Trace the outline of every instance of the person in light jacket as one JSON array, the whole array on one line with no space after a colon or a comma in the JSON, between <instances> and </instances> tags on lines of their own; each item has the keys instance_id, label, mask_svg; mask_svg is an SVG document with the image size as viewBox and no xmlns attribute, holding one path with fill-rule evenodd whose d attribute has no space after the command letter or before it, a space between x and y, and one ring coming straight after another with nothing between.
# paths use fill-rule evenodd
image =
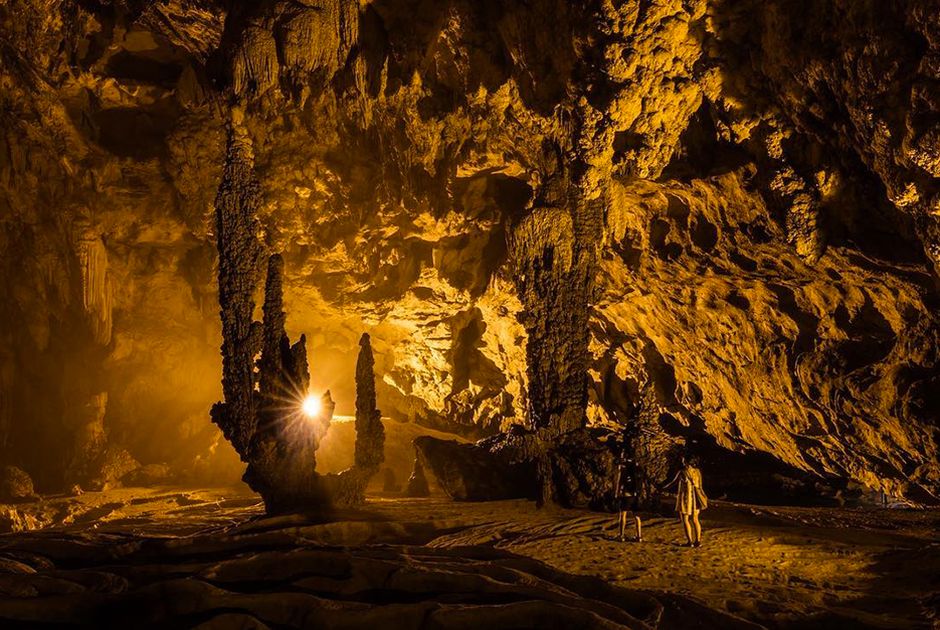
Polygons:
<instances>
[{"instance_id":1,"label":"person in light jacket","mask_svg":"<svg viewBox=\"0 0 940 630\"><path fill-rule=\"evenodd\" d=\"M682 467L675 477L666 487L678 482L676 502L676 510L682 522L687 541L686 547L699 547L701 543L701 534L702 530L699 515L701 511L707 507L707 501L702 486L702 474L689 456L684 455L680 461Z\"/></svg>"}]
</instances>

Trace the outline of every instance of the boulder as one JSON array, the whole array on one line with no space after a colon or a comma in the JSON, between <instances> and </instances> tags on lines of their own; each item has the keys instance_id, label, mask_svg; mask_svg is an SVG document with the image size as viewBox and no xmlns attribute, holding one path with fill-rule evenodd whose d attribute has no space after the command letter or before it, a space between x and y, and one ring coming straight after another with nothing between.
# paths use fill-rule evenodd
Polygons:
<instances>
[{"instance_id":1,"label":"boulder","mask_svg":"<svg viewBox=\"0 0 940 630\"><path fill-rule=\"evenodd\" d=\"M586 430L570 432L561 436L548 452L557 500L562 505L569 507L588 507L594 509L608 509L614 506L614 491L613 486L616 467L616 459L611 449L594 434Z\"/></svg>"},{"instance_id":2,"label":"boulder","mask_svg":"<svg viewBox=\"0 0 940 630\"><path fill-rule=\"evenodd\" d=\"M432 473L445 493L453 499L460 501L478 501L534 497L534 468L528 463L513 463L508 459L495 454L476 444L462 444L456 441L443 440L429 436L421 436L414 440L417 458L422 466Z\"/></svg>"},{"instance_id":3,"label":"boulder","mask_svg":"<svg viewBox=\"0 0 940 630\"><path fill-rule=\"evenodd\" d=\"M14 533L39 529L46 524L39 517L19 508L10 506L0 506L0 534Z\"/></svg>"},{"instance_id":4,"label":"boulder","mask_svg":"<svg viewBox=\"0 0 940 630\"><path fill-rule=\"evenodd\" d=\"M165 464L148 464L133 470L122 478L121 481L124 485L133 486L147 486L169 484L172 472L169 466Z\"/></svg>"},{"instance_id":5,"label":"boulder","mask_svg":"<svg viewBox=\"0 0 940 630\"><path fill-rule=\"evenodd\" d=\"M36 499L32 480L29 474L23 470L15 466L7 466L0 468L0 502L19 502Z\"/></svg>"},{"instance_id":6,"label":"boulder","mask_svg":"<svg viewBox=\"0 0 940 630\"><path fill-rule=\"evenodd\" d=\"M100 466L94 478L90 480L88 487L92 490L104 490L121 486L123 478L140 468L140 464L126 449L109 447L105 452L100 460Z\"/></svg>"}]
</instances>

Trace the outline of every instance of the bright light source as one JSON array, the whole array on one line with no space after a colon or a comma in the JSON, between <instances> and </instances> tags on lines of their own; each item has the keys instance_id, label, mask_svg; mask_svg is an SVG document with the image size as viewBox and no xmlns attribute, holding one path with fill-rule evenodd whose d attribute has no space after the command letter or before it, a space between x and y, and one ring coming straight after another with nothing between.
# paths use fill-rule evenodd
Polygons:
<instances>
[{"instance_id":1,"label":"bright light source","mask_svg":"<svg viewBox=\"0 0 940 630\"><path fill-rule=\"evenodd\" d=\"M320 414L321 408L321 400L313 395L309 395L302 401L302 410L305 415L310 418L316 417Z\"/></svg>"}]
</instances>

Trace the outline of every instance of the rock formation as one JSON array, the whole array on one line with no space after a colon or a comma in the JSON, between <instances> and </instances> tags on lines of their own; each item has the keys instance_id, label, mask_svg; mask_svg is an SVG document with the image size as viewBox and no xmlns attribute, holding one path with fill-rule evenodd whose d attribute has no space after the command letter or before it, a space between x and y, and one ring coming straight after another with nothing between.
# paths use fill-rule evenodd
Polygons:
<instances>
[{"instance_id":1,"label":"rock formation","mask_svg":"<svg viewBox=\"0 0 940 630\"><path fill-rule=\"evenodd\" d=\"M204 419L218 392L218 340L252 337L247 301L239 306L241 324L217 322L212 194L241 162L225 162L226 151L252 151L256 180L235 191L255 208L253 233L284 258L283 292L292 336L306 330L317 392L330 388L339 413L353 414L353 380L330 383L323 374L352 374L362 330L376 350L375 398L385 415L480 439L520 426L532 433L528 456L541 462L542 495L552 495L553 450L563 443L587 448L585 428L623 429L649 381L656 396L648 418L677 443L707 443L734 457L763 455L822 482L856 483L929 503L940 493L940 445L937 438L940 230L938 33L933 2L663 0L655 2L474 2L470 0L291 3L13 1L0 8L0 212L0 277L7 299L0 306L0 446L3 458L31 473L40 489L67 489L69 455L89 435L87 417L74 413L107 394L102 420L107 443L144 464L167 464L180 474L225 468L218 434ZM248 392L252 366L246 345L222 388L233 414L229 437L244 450L253 430ZM227 105L237 99L245 106L237 147L227 145ZM244 278L259 272L264 257L245 241ZM239 275L233 260L217 264Z\"/></svg>"},{"instance_id":2,"label":"rock formation","mask_svg":"<svg viewBox=\"0 0 940 630\"><path fill-rule=\"evenodd\" d=\"M26 535L0 538L0 616L12 627L71 624L92 627L103 625L178 627L192 625L193 618L207 628L346 628L391 627L404 630L418 630L429 627L561 627L623 630L693 626L707 630L749 630L760 627L687 596L616 587L596 577L567 574L545 563L487 545L427 546L416 544L451 532L428 523L345 522L343 527L271 520L260 529L242 521L236 535L214 533L168 538L166 525L159 535L141 535L141 544L114 545L113 534L89 532L82 540L54 531L33 538ZM190 573L185 579L166 569L168 565L187 568ZM232 524L215 517L220 526ZM0 510L0 528L5 516Z\"/></svg>"},{"instance_id":3,"label":"rock formation","mask_svg":"<svg viewBox=\"0 0 940 630\"><path fill-rule=\"evenodd\" d=\"M389 467L387 467L382 470L382 493L400 493L403 489L397 479L393 469Z\"/></svg>"},{"instance_id":4,"label":"rock formation","mask_svg":"<svg viewBox=\"0 0 940 630\"><path fill-rule=\"evenodd\" d=\"M330 505L316 470L317 433L312 423L302 417L301 404L310 383L304 337L292 346L285 331L282 290L283 260L277 253L268 258L262 321L260 325L253 320L254 296L258 282L263 248L257 237L257 212L260 200L251 144L242 124L241 112L235 109L229 136L226 163L216 201L216 235L219 254L219 299L222 322L223 389L226 400L212 407L212 418L248 466L243 479L264 498L267 509L272 512L295 510L323 511ZM256 377L255 356L260 352Z\"/></svg>"},{"instance_id":5,"label":"rock formation","mask_svg":"<svg viewBox=\"0 0 940 630\"><path fill-rule=\"evenodd\" d=\"M33 482L28 473L14 466L5 466L0 469L0 502L7 503L17 502L36 498L34 490Z\"/></svg>"},{"instance_id":6,"label":"rock formation","mask_svg":"<svg viewBox=\"0 0 940 630\"><path fill-rule=\"evenodd\" d=\"M385 435L380 413L375 404L374 360L368 334L363 334L360 340L360 349L355 373L356 393L355 440L353 466L337 474L330 474L323 477L324 485L333 503L337 505L356 505L364 502L367 485L384 461L384 449Z\"/></svg>"},{"instance_id":7,"label":"rock formation","mask_svg":"<svg viewBox=\"0 0 940 630\"><path fill-rule=\"evenodd\" d=\"M451 498L460 501L482 501L536 496L534 470L529 462L516 463L477 444L462 444L455 441L440 440L429 436L423 436L415 439L414 443L417 456L417 467L431 472L443 491Z\"/></svg>"},{"instance_id":8,"label":"rock formation","mask_svg":"<svg viewBox=\"0 0 940 630\"><path fill-rule=\"evenodd\" d=\"M365 332L360 339L360 350L356 367L356 436L354 462L355 467L374 474L384 460L384 427L381 421L381 413L376 407L375 395L374 362L369 335Z\"/></svg>"},{"instance_id":9,"label":"rock formation","mask_svg":"<svg viewBox=\"0 0 940 630\"><path fill-rule=\"evenodd\" d=\"M409 478L404 492L405 496L413 498L421 498L430 496L430 488L422 465L419 458L416 458L414 464L412 473Z\"/></svg>"}]
</instances>

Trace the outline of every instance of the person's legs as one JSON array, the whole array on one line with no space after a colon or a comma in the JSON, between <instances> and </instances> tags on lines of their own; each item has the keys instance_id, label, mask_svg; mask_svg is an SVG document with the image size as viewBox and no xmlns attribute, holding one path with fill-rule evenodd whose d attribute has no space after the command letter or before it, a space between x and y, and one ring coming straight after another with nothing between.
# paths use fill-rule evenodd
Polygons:
<instances>
[{"instance_id":1,"label":"person's legs","mask_svg":"<svg viewBox=\"0 0 940 630\"><path fill-rule=\"evenodd\" d=\"M625 538L625 532L627 517L627 511L621 510L619 514L619 538L622 542Z\"/></svg>"},{"instance_id":2,"label":"person's legs","mask_svg":"<svg viewBox=\"0 0 940 630\"><path fill-rule=\"evenodd\" d=\"M638 542L642 541L642 529L641 518L636 514L634 514L635 525L636 541Z\"/></svg>"},{"instance_id":3,"label":"person's legs","mask_svg":"<svg viewBox=\"0 0 940 630\"><path fill-rule=\"evenodd\" d=\"M694 543L698 545L701 541L701 526L699 518L699 510L694 510L692 517L692 522L694 526Z\"/></svg>"},{"instance_id":4,"label":"person's legs","mask_svg":"<svg viewBox=\"0 0 940 630\"><path fill-rule=\"evenodd\" d=\"M693 543L691 527L689 520L689 515L685 514L680 514L682 522L685 535L690 546Z\"/></svg>"}]
</instances>

